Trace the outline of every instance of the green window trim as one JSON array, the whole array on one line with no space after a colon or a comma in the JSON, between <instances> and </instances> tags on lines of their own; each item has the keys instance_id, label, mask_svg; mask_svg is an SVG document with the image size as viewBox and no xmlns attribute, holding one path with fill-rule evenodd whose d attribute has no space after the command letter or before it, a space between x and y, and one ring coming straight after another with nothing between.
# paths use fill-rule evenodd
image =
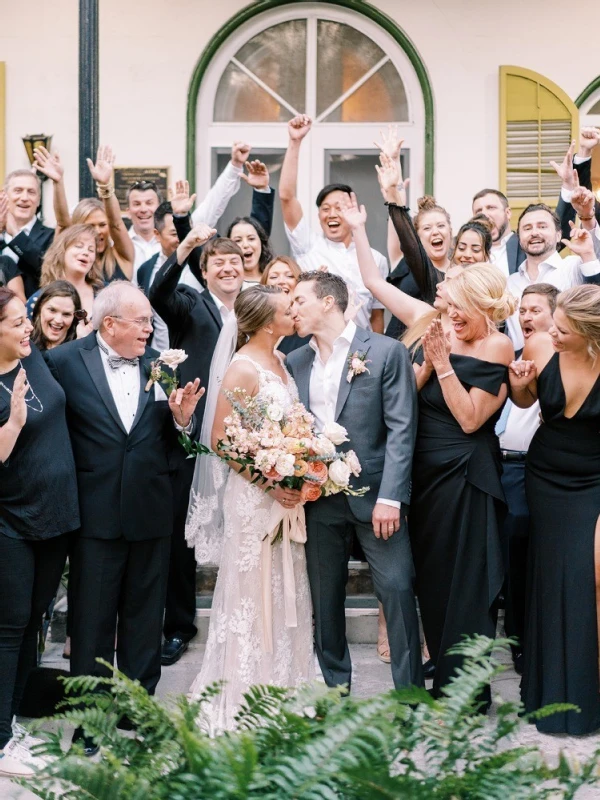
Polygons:
<instances>
[{"instance_id":1,"label":"green window trim","mask_svg":"<svg viewBox=\"0 0 600 800\"><path fill-rule=\"evenodd\" d=\"M434 178L434 110L432 86L425 65L412 41L396 24L393 20L381 11L363 0L323 0L324 3L349 9L369 18L380 26L395 40L405 53L414 68L422 91L425 114L425 139L424 143L425 165L425 194L433 194ZM195 190L196 174L196 148L197 138L196 123L198 98L202 80L211 61L224 42L243 24L257 15L269 10L286 5L293 5L287 0L258 0L244 8L222 26L208 43L195 66L189 86L186 116L186 171L191 193Z\"/></svg>"},{"instance_id":2,"label":"green window trim","mask_svg":"<svg viewBox=\"0 0 600 800\"><path fill-rule=\"evenodd\" d=\"M600 74L590 82L574 101L576 106L579 108L600 88Z\"/></svg>"}]
</instances>

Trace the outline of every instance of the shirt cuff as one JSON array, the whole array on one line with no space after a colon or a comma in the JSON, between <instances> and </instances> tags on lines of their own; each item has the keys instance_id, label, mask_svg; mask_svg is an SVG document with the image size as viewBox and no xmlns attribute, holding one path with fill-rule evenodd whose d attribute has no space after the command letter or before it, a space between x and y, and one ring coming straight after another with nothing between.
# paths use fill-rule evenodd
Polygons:
<instances>
[{"instance_id":1,"label":"shirt cuff","mask_svg":"<svg viewBox=\"0 0 600 800\"><path fill-rule=\"evenodd\" d=\"M231 160L227 165L226 170L229 170L233 172L238 176L243 173L244 170L242 165L242 167L235 166Z\"/></svg>"},{"instance_id":2,"label":"shirt cuff","mask_svg":"<svg viewBox=\"0 0 600 800\"><path fill-rule=\"evenodd\" d=\"M254 188L253 190L259 193L261 193L270 194L271 192L272 191L270 186L266 187L268 188L262 189Z\"/></svg>"},{"instance_id":3,"label":"shirt cuff","mask_svg":"<svg viewBox=\"0 0 600 800\"><path fill-rule=\"evenodd\" d=\"M563 187L561 187L561 193L560 191L561 199L566 203L571 203L572 196L573 194L573 190L570 190Z\"/></svg>"},{"instance_id":4,"label":"shirt cuff","mask_svg":"<svg viewBox=\"0 0 600 800\"><path fill-rule=\"evenodd\" d=\"M573 161L574 165L578 165L586 162L592 159L590 158L592 157L582 157L578 155L575 155Z\"/></svg>"},{"instance_id":5,"label":"shirt cuff","mask_svg":"<svg viewBox=\"0 0 600 800\"><path fill-rule=\"evenodd\" d=\"M401 503L398 501L391 500L383 498L378 497L377 499L377 503L383 504L395 508L399 510L401 509Z\"/></svg>"},{"instance_id":6,"label":"shirt cuff","mask_svg":"<svg viewBox=\"0 0 600 800\"><path fill-rule=\"evenodd\" d=\"M194 421L194 416L192 415L188 424L184 427L178 424L174 417L173 418L174 425L178 432L187 433L185 434L190 434L193 429Z\"/></svg>"},{"instance_id":7,"label":"shirt cuff","mask_svg":"<svg viewBox=\"0 0 600 800\"><path fill-rule=\"evenodd\" d=\"M589 277L600 273L600 262L596 259L591 261L582 263L580 266L581 271L584 276Z\"/></svg>"}]
</instances>

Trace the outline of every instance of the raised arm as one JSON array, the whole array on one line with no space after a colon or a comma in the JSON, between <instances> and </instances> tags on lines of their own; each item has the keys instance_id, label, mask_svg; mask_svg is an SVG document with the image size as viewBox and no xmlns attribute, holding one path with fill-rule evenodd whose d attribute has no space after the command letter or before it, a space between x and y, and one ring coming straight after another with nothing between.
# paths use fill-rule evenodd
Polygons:
<instances>
[{"instance_id":1,"label":"raised arm","mask_svg":"<svg viewBox=\"0 0 600 800\"><path fill-rule=\"evenodd\" d=\"M431 306L408 295L385 280L382 276L373 257L365 227L367 217L365 207L357 204L356 196L352 194L341 212L345 220L352 230L361 276L366 288L396 317L408 327L425 313L431 310Z\"/></svg>"},{"instance_id":2,"label":"raised arm","mask_svg":"<svg viewBox=\"0 0 600 800\"><path fill-rule=\"evenodd\" d=\"M249 157L250 145L240 141L235 141L232 147L231 160L217 179L203 200L193 213L192 218L193 225L203 223L212 227L216 225L226 208L229 200L238 192L244 165Z\"/></svg>"},{"instance_id":3,"label":"raised arm","mask_svg":"<svg viewBox=\"0 0 600 800\"><path fill-rule=\"evenodd\" d=\"M404 200L402 204L406 206L406 188L410 182L410 178L403 182L402 174L402 170L400 157L403 141L398 135L398 130L397 126L389 125L387 131L380 131L380 142L373 142L380 151L384 153L396 162L398 171L399 180L398 189L404 192ZM398 265L403 256L398 236L391 220L388 218L387 235L387 249L391 272ZM382 195L385 202L386 200L382 189Z\"/></svg>"},{"instance_id":4,"label":"raised arm","mask_svg":"<svg viewBox=\"0 0 600 800\"><path fill-rule=\"evenodd\" d=\"M168 192L169 198L173 212L173 221L180 243L184 241L192 229L190 212L193 206L197 194L190 195L188 180L178 180L173 187L170 187ZM201 273L200 264L201 249L195 248L190 253L187 260L187 263L192 273L202 286L204 286L204 279Z\"/></svg>"},{"instance_id":5,"label":"raised arm","mask_svg":"<svg viewBox=\"0 0 600 800\"><path fill-rule=\"evenodd\" d=\"M119 204L115 194L113 176L115 157L110 146L99 146L95 165L90 158L86 159L89 170L96 183L99 197L103 202L109 225L110 234L118 257L119 265L128 279L132 280L135 257L134 246L123 221Z\"/></svg>"},{"instance_id":6,"label":"raised arm","mask_svg":"<svg viewBox=\"0 0 600 800\"><path fill-rule=\"evenodd\" d=\"M58 235L63 230L71 225L71 217L69 212L64 181L64 168L60 160L59 154L55 152L51 154L47 149L42 146L34 150L34 165L37 171L45 175L52 181L53 189L53 205L56 221L55 235Z\"/></svg>"},{"instance_id":7,"label":"raised arm","mask_svg":"<svg viewBox=\"0 0 600 800\"><path fill-rule=\"evenodd\" d=\"M288 124L289 141L282 167L279 186L279 191L283 217L286 226L291 232L296 228L303 216L302 208L297 198L297 181L300 149L302 140L309 132L313 121L306 115L297 115Z\"/></svg>"},{"instance_id":8,"label":"raised arm","mask_svg":"<svg viewBox=\"0 0 600 800\"><path fill-rule=\"evenodd\" d=\"M268 236L270 236L272 228L274 209L274 192L270 185L270 176L267 166L262 162L257 159L251 162L247 162L246 167L248 174L242 176L252 189L252 202L250 216L257 220L261 224Z\"/></svg>"}]
</instances>

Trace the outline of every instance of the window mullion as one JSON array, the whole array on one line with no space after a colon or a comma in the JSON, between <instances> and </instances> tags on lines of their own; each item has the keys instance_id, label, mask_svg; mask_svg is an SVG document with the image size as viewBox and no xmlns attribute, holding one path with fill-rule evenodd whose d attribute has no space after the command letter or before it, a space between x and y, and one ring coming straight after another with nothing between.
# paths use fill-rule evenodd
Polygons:
<instances>
[{"instance_id":1,"label":"window mullion","mask_svg":"<svg viewBox=\"0 0 600 800\"><path fill-rule=\"evenodd\" d=\"M307 16L306 59L306 114L314 120L317 112L317 18L315 14Z\"/></svg>"},{"instance_id":2,"label":"window mullion","mask_svg":"<svg viewBox=\"0 0 600 800\"><path fill-rule=\"evenodd\" d=\"M231 63L233 64L241 71L245 74L274 99L278 103L283 106L295 117L299 112L277 93L265 83L247 67L235 57L231 57Z\"/></svg>"},{"instance_id":3,"label":"window mullion","mask_svg":"<svg viewBox=\"0 0 600 800\"><path fill-rule=\"evenodd\" d=\"M330 114L361 87L375 74L391 59L386 55L372 67L357 81L326 109L322 112L316 120L318 122L324 121Z\"/></svg>"}]
</instances>

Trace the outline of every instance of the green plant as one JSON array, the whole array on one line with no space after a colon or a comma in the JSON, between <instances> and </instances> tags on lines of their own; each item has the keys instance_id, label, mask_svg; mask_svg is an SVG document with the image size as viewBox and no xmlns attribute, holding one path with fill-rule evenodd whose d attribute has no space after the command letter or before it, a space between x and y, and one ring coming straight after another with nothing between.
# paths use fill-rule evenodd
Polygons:
<instances>
[{"instance_id":1,"label":"green plant","mask_svg":"<svg viewBox=\"0 0 600 800\"><path fill-rule=\"evenodd\" d=\"M503 669L493 652L507 648L507 642L494 642L484 637L473 637L453 649L465 659L442 698L434 701L425 690L414 688L361 700L344 696L344 692L312 684L293 695L278 687L252 686L238 715L236 731L210 738L203 731L202 701L210 702L220 689L210 686L197 704L180 697L169 706L147 695L141 687L116 671L111 679L68 678L69 705L57 718L81 726L102 745L103 757L99 764L83 758L75 747L65 755L60 748L61 733L49 734L45 751L58 757L45 772L36 776L36 793L44 800L209 800L252 798L314 800L388 800L392 798L451 800L519 800L527 798L572 798L579 787L597 783L599 750L587 764L572 764L563 756L556 767L549 766L535 748L511 747L504 737L519 729L521 705L500 701L494 721L477 713L477 699L483 687ZM123 736L115 727L121 715L127 715L137 728L134 737ZM562 705L536 712L538 717L570 708Z\"/></svg>"}]
</instances>

